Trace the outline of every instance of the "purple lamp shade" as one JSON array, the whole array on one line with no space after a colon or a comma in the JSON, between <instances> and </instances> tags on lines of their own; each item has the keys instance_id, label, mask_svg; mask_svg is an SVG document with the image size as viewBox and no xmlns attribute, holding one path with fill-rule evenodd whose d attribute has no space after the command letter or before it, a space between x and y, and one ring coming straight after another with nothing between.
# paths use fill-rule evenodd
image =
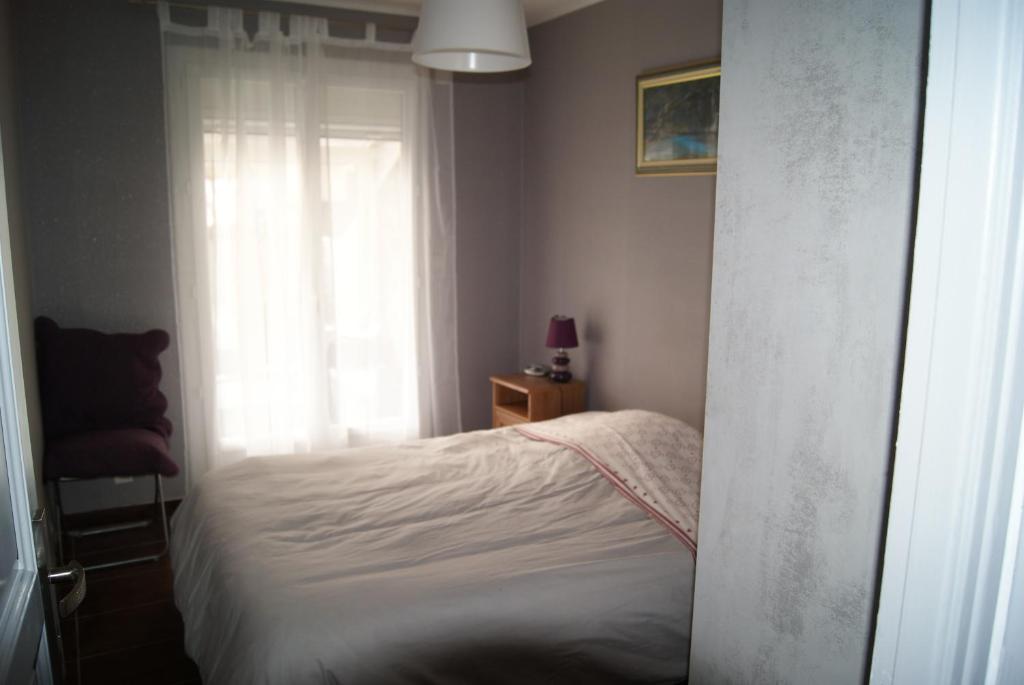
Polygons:
<instances>
[{"instance_id":1,"label":"purple lamp shade","mask_svg":"<svg viewBox=\"0 0 1024 685\"><path fill-rule=\"evenodd\" d=\"M555 315L551 320L549 326L546 343L546 347L562 349L565 348L574 348L578 347L578 340L574 320L573 318L560 315Z\"/></svg>"}]
</instances>

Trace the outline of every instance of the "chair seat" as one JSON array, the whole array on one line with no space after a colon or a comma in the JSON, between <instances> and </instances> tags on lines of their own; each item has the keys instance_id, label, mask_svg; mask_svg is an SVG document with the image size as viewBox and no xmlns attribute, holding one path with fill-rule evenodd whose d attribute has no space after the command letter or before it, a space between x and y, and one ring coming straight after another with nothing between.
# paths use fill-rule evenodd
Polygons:
<instances>
[{"instance_id":1,"label":"chair seat","mask_svg":"<svg viewBox=\"0 0 1024 685\"><path fill-rule=\"evenodd\" d=\"M89 478L148 475L176 476L180 467L170 458L167 440L161 435L151 430L131 428L90 431L67 436L47 441L45 457L45 480L52 480L68 477L75 478Z\"/></svg>"}]
</instances>

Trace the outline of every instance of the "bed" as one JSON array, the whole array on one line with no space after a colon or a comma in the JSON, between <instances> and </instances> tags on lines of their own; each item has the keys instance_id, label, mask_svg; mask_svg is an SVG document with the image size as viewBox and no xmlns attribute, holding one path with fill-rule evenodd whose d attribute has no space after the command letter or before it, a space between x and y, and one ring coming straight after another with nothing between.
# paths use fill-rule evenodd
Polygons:
<instances>
[{"instance_id":1,"label":"bed","mask_svg":"<svg viewBox=\"0 0 1024 685\"><path fill-rule=\"evenodd\" d=\"M649 411L588 412L534 424L414 441L388 447L348 449L335 455L252 458L209 474L187 497L174 517L171 546L175 601L184 618L186 651L198 663L204 683L585 683L614 682L677 683L686 678L700 475L701 434L682 422Z\"/></svg>"}]
</instances>

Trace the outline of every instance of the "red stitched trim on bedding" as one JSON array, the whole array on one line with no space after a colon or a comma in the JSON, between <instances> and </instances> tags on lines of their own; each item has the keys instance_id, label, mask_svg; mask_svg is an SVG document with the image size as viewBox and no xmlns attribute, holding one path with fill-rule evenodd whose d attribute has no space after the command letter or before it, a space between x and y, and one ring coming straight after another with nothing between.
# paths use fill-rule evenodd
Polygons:
<instances>
[{"instance_id":1,"label":"red stitched trim on bedding","mask_svg":"<svg viewBox=\"0 0 1024 685\"><path fill-rule=\"evenodd\" d=\"M634 494L622 479L588 450L579 444L535 433L516 425L514 429L529 439L537 441L547 442L569 448L583 457L593 465L616 489L624 497L664 526L668 531L688 548L695 560L696 552L696 542L680 528L675 525L670 519L652 507L645 501Z\"/></svg>"}]
</instances>

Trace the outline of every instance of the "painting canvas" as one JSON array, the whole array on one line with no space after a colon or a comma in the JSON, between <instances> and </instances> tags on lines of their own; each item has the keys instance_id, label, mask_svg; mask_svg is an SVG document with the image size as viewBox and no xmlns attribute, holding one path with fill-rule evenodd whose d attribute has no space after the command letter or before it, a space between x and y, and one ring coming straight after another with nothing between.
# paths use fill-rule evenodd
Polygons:
<instances>
[{"instance_id":1,"label":"painting canvas","mask_svg":"<svg viewBox=\"0 0 1024 685\"><path fill-rule=\"evenodd\" d=\"M641 174L712 174L716 172L717 163L720 65L705 65L644 76L637 78L637 148L636 171Z\"/></svg>"}]
</instances>

